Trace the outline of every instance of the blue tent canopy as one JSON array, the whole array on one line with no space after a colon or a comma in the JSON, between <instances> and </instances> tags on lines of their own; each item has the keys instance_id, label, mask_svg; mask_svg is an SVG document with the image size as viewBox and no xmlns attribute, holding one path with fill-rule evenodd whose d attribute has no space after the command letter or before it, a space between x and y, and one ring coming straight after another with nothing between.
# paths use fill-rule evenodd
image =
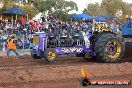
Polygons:
<instances>
[{"instance_id":1,"label":"blue tent canopy","mask_svg":"<svg viewBox=\"0 0 132 88\"><path fill-rule=\"evenodd\" d=\"M14 8L11 8L3 12L3 13L8 14L27 14L27 12L16 7L12 7Z\"/></svg>"},{"instance_id":2,"label":"blue tent canopy","mask_svg":"<svg viewBox=\"0 0 132 88\"><path fill-rule=\"evenodd\" d=\"M107 19L113 19L117 17L110 15L108 16L103 16Z\"/></svg>"},{"instance_id":3,"label":"blue tent canopy","mask_svg":"<svg viewBox=\"0 0 132 88\"><path fill-rule=\"evenodd\" d=\"M72 15L72 19L93 19L93 16L92 16L85 14L77 14L73 16Z\"/></svg>"},{"instance_id":4,"label":"blue tent canopy","mask_svg":"<svg viewBox=\"0 0 132 88\"><path fill-rule=\"evenodd\" d=\"M94 20L97 21L101 21L106 22L108 20L106 18L102 16L97 16L99 17L95 17Z\"/></svg>"}]
</instances>

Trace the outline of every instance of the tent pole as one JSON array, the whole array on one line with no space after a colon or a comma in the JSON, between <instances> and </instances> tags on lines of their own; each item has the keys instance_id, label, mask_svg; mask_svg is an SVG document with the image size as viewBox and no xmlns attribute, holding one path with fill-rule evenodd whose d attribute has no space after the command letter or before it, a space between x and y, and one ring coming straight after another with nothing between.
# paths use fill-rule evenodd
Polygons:
<instances>
[{"instance_id":1,"label":"tent pole","mask_svg":"<svg viewBox=\"0 0 132 88\"><path fill-rule=\"evenodd\" d=\"M2 12L1 14L1 20L2 18Z\"/></svg>"},{"instance_id":2,"label":"tent pole","mask_svg":"<svg viewBox=\"0 0 132 88\"><path fill-rule=\"evenodd\" d=\"M13 20L13 13L12 15L12 22Z\"/></svg>"},{"instance_id":3,"label":"tent pole","mask_svg":"<svg viewBox=\"0 0 132 88\"><path fill-rule=\"evenodd\" d=\"M17 23L17 15L16 13L16 18L15 23Z\"/></svg>"},{"instance_id":4,"label":"tent pole","mask_svg":"<svg viewBox=\"0 0 132 88\"><path fill-rule=\"evenodd\" d=\"M71 23L73 21L71 17Z\"/></svg>"},{"instance_id":5,"label":"tent pole","mask_svg":"<svg viewBox=\"0 0 132 88\"><path fill-rule=\"evenodd\" d=\"M28 20L28 13L27 15L27 22Z\"/></svg>"}]
</instances>

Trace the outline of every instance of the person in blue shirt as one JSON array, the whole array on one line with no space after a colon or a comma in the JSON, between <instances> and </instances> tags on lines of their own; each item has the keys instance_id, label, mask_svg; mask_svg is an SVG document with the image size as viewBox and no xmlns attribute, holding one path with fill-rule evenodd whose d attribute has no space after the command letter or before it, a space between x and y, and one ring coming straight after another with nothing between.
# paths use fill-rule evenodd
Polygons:
<instances>
[{"instance_id":1,"label":"person in blue shirt","mask_svg":"<svg viewBox=\"0 0 132 88\"><path fill-rule=\"evenodd\" d=\"M116 25L114 21L111 21L113 22L109 25L109 29L113 32L116 33L117 31Z\"/></svg>"}]
</instances>

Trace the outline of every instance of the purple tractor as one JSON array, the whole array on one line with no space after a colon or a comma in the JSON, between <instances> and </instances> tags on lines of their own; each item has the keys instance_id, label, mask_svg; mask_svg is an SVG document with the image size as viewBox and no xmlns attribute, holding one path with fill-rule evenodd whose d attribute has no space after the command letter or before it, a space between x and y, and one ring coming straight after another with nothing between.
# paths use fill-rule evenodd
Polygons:
<instances>
[{"instance_id":1,"label":"purple tractor","mask_svg":"<svg viewBox=\"0 0 132 88\"><path fill-rule=\"evenodd\" d=\"M33 58L38 59L44 58L46 61L50 62L54 61L57 57L57 55L61 55L76 54L76 56L83 57L86 59L87 59L91 58L101 62L109 62L109 63L121 61L123 56L124 48L124 42L122 38L116 34L109 31L104 31L100 32L94 31L96 32L88 32L80 38L81 35L75 35L75 33L72 37L66 36L59 36L59 34L54 35L43 32L38 32L34 33L33 39L34 43L34 45L32 49L31 54ZM55 37L58 36L60 37Z\"/></svg>"}]
</instances>

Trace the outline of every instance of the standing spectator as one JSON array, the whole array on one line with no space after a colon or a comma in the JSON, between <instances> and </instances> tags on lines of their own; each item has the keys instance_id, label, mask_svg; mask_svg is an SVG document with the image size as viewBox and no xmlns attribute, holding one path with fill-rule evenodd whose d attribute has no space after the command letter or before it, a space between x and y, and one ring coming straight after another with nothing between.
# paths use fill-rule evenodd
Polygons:
<instances>
[{"instance_id":1,"label":"standing spectator","mask_svg":"<svg viewBox=\"0 0 132 88\"><path fill-rule=\"evenodd\" d=\"M5 23L9 21L8 20L7 18L3 21L5 21Z\"/></svg>"},{"instance_id":2,"label":"standing spectator","mask_svg":"<svg viewBox=\"0 0 132 88\"><path fill-rule=\"evenodd\" d=\"M40 19L42 19L42 22L46 22L46 17L44 16Z\"/></svg>"},{"instance_id":3,"label":"standing spectator","mask_svg":"<svg viewBox=\"0 0 132 88\"><path fill-rule=\"evenodd\" d=\"M35 31L38 31L39 27L38 29L39 24L38 21L36 21L35 19L34 24Z\"/></svg>"},{"instance_id":4,"label":"standing spectator","mask_svg":"<svg viewBox=\"0 0 132 88\"><path fill-rule=\"evenodd\" d=\"M25 21L24 17L23 16L22 18L21 16L20 21L23 25Z\"/></svg>"},{"instance_id":5,"label":"standing spectator","mask_svg":"<svg viewBox=\"0 0 132 88\"><path fill-rule=\"evenodd\" d=\"M8 46L7 54L8 58L9 56L10 51L13 51L18 57L19 55L16 51L16 45L14 44L14 40L11 38L10 37L7 41L7 48Z\"/></svg>"},{"instance_id":6,"label":"standing spectator","mask_svg":"<svg viewBox=\"0 0 132 88\"><path fill-rule=\"evenodd\" d=\"M2 22L2 18L0 18L0 25Z\"/></svg>"}]
</instances>

